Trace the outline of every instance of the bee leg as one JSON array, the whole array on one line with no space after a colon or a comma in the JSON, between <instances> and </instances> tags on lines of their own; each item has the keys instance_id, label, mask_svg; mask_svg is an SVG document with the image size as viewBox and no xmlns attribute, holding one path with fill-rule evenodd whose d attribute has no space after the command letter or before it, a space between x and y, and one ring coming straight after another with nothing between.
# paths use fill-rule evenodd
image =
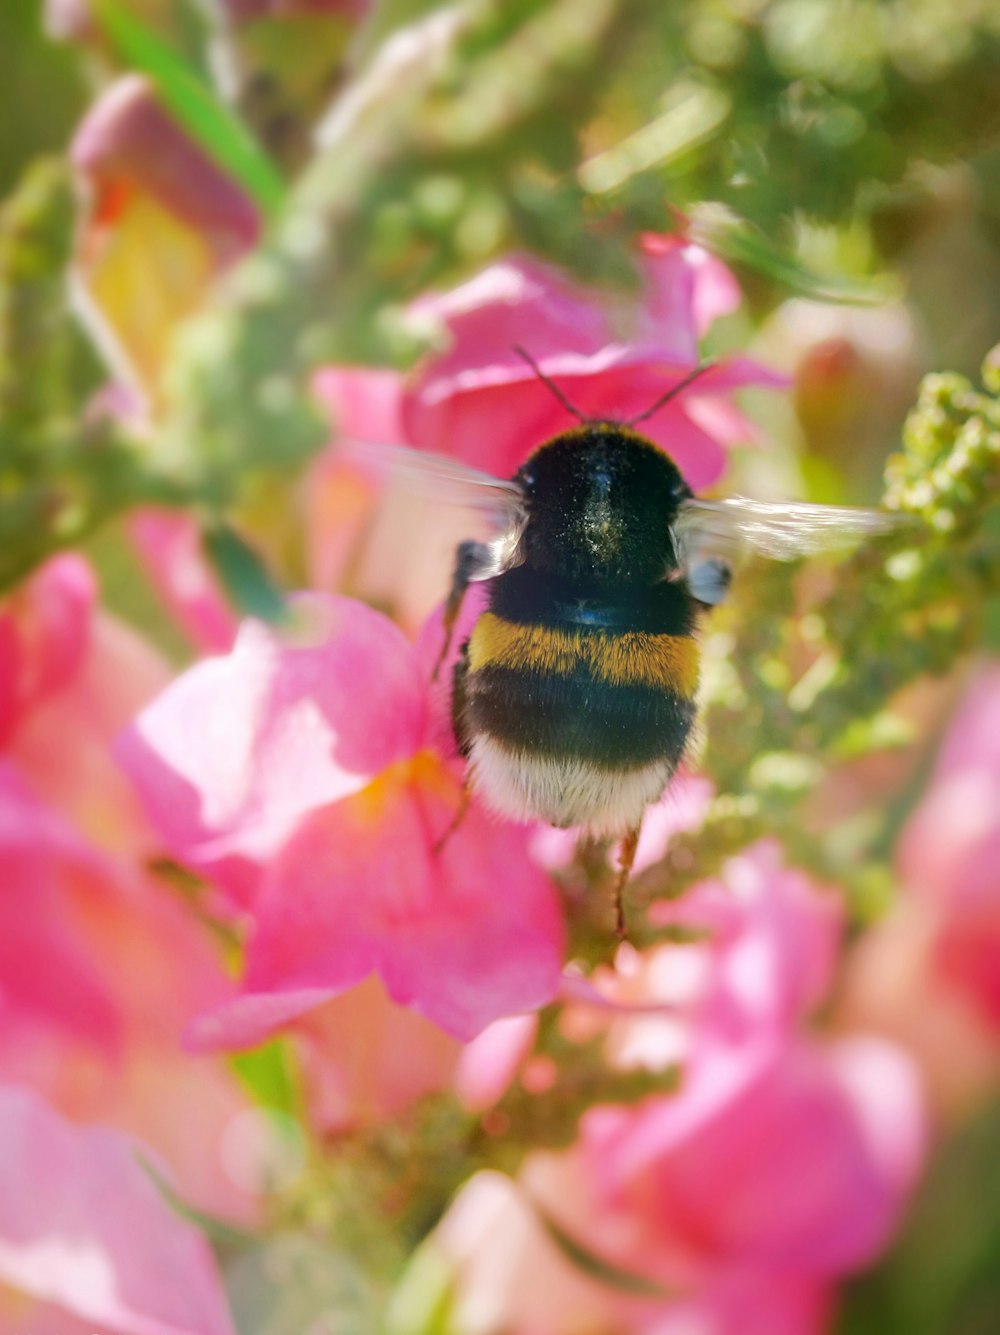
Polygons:
<instances>
[{"instance_id":1,"label":"bee leg","mask_svg":"<svg viewBox=\"0 0 1000 1335\"><path fill-rule=\"evenodd\" d=\"M636 825L628 830L622 838L619 850L619 868L614 887L615 929L617 939L622 942L626 936L626 929L623 898L623 894L632 869L640 834L641 825Z\"/></svg>"},{"instance_id":2,"label":"bee leg","mask_svg":"<svg viewBox=\"0 0 1000 1335\"><path fill-rule=\"evenodd\" d=\"M449 824L432 847L432 855L437 858L461 824L468 810L471 800L471 790L467 781L463 781L459 801L455 812Z\"/></svg>"},{"instance_id":3,"label":"bee leg","mask_svg":"<svg viewBox=\"0 0 1000 1335\"><path fill-rule=\"evenodd\" d=\"M466 591L475 574L482 568L484 556L484 544L473 541L461 542L457 549L451 587L444 606L443 620L444 639L432 672L431 681L436 680L450 648L454 627L458 618ZM487 560L489 555L487 549L485 555Z\"/></svg>"}]
</instances>

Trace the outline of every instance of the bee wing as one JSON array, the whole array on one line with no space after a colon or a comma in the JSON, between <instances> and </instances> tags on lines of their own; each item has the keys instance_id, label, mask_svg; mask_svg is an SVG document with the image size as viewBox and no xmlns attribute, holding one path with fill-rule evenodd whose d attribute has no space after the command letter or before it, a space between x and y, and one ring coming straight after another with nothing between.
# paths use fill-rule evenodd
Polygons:
<instances>
[{"instance_id":1,"label":"bee wing","mask_svg":"<svg viewBox=\"0 0 1000 1335\"><path fill-rule=\"evenodd\" d=\"M520 563L520 539L527 521L527 500L519 484L472 468L456 460L407 446L346 438L339 443L340 452L377 478L405 488L432 501L476 512L484 522L488 532L487 540L476 544L480 555L473 579L489 578Z\"/></svg>"},{"instance_id":2,"label":"bee wing","mask_svg":"<svg viewBox=\"0 0 1000 1335\"><path fill-rule=\"evenodd\" d=\"M862 538L888 532L900 525L906 516L872 509L801 503L773 503L735 497L718 500L693 500L685 502L675 525L675 534L683 554L698 552L723 556L749 550L773 559L789 560L834 549Z\"/></svg>"},{"instance_id":3,"label":"bee wing","mask_svg":"<svg viewBox=\"0 0 1000 1335\"><path fill-rule=\"evenodd\" d=\"M716 500L691 500L684 503L673 529L681 565L696 597L700 586L708 593L703 602L721 601L728 583L728 567L735 559L750 552L781 561L829 551L867 537L889 532L906 521L906 516L867 508L830 506L805 503L772 503L738 497Z\"/></svg>"}]
</instances>

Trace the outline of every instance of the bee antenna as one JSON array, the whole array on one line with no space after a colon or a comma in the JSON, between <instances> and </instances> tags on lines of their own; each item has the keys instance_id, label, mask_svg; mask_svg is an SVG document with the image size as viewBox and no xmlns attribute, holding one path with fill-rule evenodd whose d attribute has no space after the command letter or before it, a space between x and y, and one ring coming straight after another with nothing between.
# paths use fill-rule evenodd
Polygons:
<instances>
[{"instance_id":1,"label":"bee antenna","mask_svg":"<svg viewBox=\"0 0 1000 1335\"><path fill-rule=\"evenodd\" d=\"M589 420L580 410L576 408L556 383L547 375L543 372L534 359L522 346L514 345L512 350L533 370L536 376L550 391L567 411L579 421L584 424Z\"/></svg>"},{"instance_id":2,"label":"bee antenna","mask_svg":"<svg viewBox=\"0 0 1000 1335\"><path fill-rule=\"evenodd\" d=\"M670 401L677 396L693 382L716 364L712 361L705 361L700 363L691 371L662 395L647 409L624 424L629 427L633 427L651 417Z\"/></svg>"}]
</instances>

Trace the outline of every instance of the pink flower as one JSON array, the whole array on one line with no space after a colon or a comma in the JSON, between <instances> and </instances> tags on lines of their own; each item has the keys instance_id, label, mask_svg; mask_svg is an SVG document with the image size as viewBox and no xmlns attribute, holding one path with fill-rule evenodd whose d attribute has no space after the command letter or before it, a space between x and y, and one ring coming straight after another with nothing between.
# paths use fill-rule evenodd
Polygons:
<instances>
[{"instance_id":1,"label":"pink flower","mask_svg":"<svg viewBox=\"0 0 1000 1335\"><path fill-rule=\"evenodd\" d=\"M941 747L929 787L905 826L896 852L901 894L893 912L857 943L850 957L838 1015L840 1024L875 1026L907 1046L921 1066L936 1111L948 1123L964 1120L995 1096L1000 1084L1000 749L1000 670L994 665L982 669L970 684Z\"/></svg>"},{"instance_id":2,"label":"pink flower","mask_svg":"<svg viewBox=\"0 0 1000 1335\"><path fill-rule=\"evenodd\" d=\"M607 1030L607 1060L616 1067L681 1068L679 1087L633 1106L597 1106L584 1113L578 1143L562 1154L532 1154L514 1186L474 1179L434 1238L455 1274L459 1311L476 1314L476 1329L524 1335L583 1335L594 1328L677 1335L693 1330L714 1335L818 1335L827 1329L835 1280L875 1259L892 1235L924 1159L927 1131L922 1093L914 1065L898 1047L876 1038L852 1037L829 1044L802 1032L802 1022L829 990L843 917L839 899L783 865L774 845L761 844L727 864L720 877L661 907L663 920L694 931L695 939L646 952L619 950L615 971L600 969L563 1016L564 1037L584 1042ZM573 1267L540 1225L546 1218L621 1278L602 1281Z\"/></svg>"},{"instance_id":3,"label":"pink flower","mask_svg":"<svg viewBox=\"0 0 1000 1335\"><path fill-rule=\"evenodd\" d=\"M87 651L95 592L94 580L88 567L79 557L69 555L53 558L7 600L0 613L0 744L4 743L36 704L57 690L75 675Z\"/></svg>"},{"instance_id":4,"label":"pink flower","mask_svg":"<svg viewBox=\"0 0 1000 1335\"><path fill-rule=\"evenodd\" d=\"M149 849L151 835L134 796L110 757L110 743L124 725L170 678L166 663L132 630L95 607L95 583L89 568L75 555L51 559L8 600L0 621L0 743L6 756L37 795L105 847L134 854Z\"/></svg>"},{"instance_id":5,"label":"pink flower","mask_svg":"<svg viewBox=\"0 0 1000 1335\"><path fill-rule=\"evenodd\" d=\"M473 1179L444 1220L433 1241L452 1273L458 1311L481 1331L581 1335L603 1328L668 1335L694 1330L719 1335L818 1335L827 1330L834 1280L872 1261L890 1240L922 1162L926 1135L920 1096L912 1066L898 1049L876 1040L858 1039L829 1047L796 1038L764 1050L715 1051L669 1095L651 1097L635 1107L595 1108L584 1116L580 1141L569 1152L532 1154L514 1185L497 1177ZM541 1221L548 1221L605 1267L606 1278L586 1275L555 1244Z\"/></svg>"},{"instance_id":6,"label":"pink flower","mask_svg":"<svg viewBox=\"0 0 1000 1335\"><path fill-rule=\"evenodd\" d=\"M592 1276L569 1260L543 1221L545 1183L550 1177L563 1198L561 1217L573 1215L569 1236L580 1239L580 1220L591 1226L595 1204L580 1189L580 1179L556 1168L556 1156L536 1156L530 1161L524 1184L517 1184L497 1173L479 1172L463 1187L427 1245L448 1277L455 1327L485 1335L592 1335L596 1331L626 1331L631 1335L826 1335L832 1304L829 1285L811 1278L749 1270L717 1276L692 1291L663 1290L660 1297L653 1296L662 1286L627 1263L620 1267L621 1287ZM645 1283L650 1297L633 1296L628 1288Z\"/></svg>"},{"instance_id":7,"label":"pink flower","mask_svg":"<svg viewBox=\"0 0 1000 1335\"><path fill-rule=\"evenodd\" d=\"M106 1128L82 1128L63 1121L35 1096L11 1086L0 1086L0 1140L5 1148L0 1160L0 1280L26 1296L54 1305L90 1323L129 1335L235 1335L213 1258L202 1235L173 1211L143 1165L145 1149ZM51 1321L45 1310L26 1313L28 1329L67 1329Z\"/></svg>"},{"instance_id":8,"label":"pink flower","mask_svg":"<svg viewBox=\"0 0 1000 1335\"><path fill-rule=\"evenodd\" d=\"M674 237L646 237L640 261L643 297L633 309L617 309L539 261L518 255L490 267L456 290L422 299L412 306L413 320L437 327L448 343L444 352L430 358L402 390L398 408L405 441L421 448L454 455L497 476L510 476L535 446L576 422L513 349L521 344L585 415L624 421L641 413L698 363L698 340L713 319L738 304L738 291L730 271L701 248ZM782 385L785 380L744 359L722 360L693 386L642 425L643 431L669 451L695 490L719 479L724 467L723 445L752 438L752 427L721 397L744 384ZM360 372L341 370L327 373L316 382L338 413L352 396L352 378Z\"/></svg>"},{"instance_id":9,"label":"pink flower","mask_svg":"<svg viewBox=\"0 0 1000 1335\"><path fill-rule=\"evenodd\" d=\"M252 923L242 995L197 1027L198 1041L215 1046L246 1045L377 972L394 1001L411 1007L465 1040L501 1016L543 1005L557 990L563 945L561 920L551 886L528 859L523 831L493 825L475 805L439 851L437 845L452 821L460 799L460 782L428 744L431 721L426 683L416 654L397 628L378 613L348 599L316 595L298 600L295 627L284 634L254 622L244 624L231 655L202 662L183 675L141 715L121 743L120 756L172 853L206 874L249 914Z\"/></svg>"},{"instance_id":10,"label":"pink flower","mask_svg":"<svg viewBox=\"0 0 1000 1335\"><path fill-rule=\"evenodd\" d=\"M679 1095L650 1100L638 1109L595 1109L584 1117L581 1153L598 1195L597 1207L611 1229L616 1215L636 1226L628 1254L695 1277L702 1267L737 1266L829 1278L870 1262L888 1242L922 1163L926 1136L920 1091L912 1065L898 1049L874 1039L856 1039L823 1049L801 1038L764 1052L716 1053L690 1070Z\"/></svg>"},{"instance_id":11,"label":"pink flower","mask_svg":"<svg viewBox=\"0 0 1000 1335\"><path fill-rule=\"evenodd\" d=\"M97 346L104 352L115 374L129 384L147 404L155 399L176 326L200 307L215 277L256 243L261 225L255 205L184 132L161 105L147 80L131 75L114 84L92 108L74 136L71 157L85 194L84 214L78 237L75 275L80 308Z\"/></svg>"},{"instance_id":12,"label":"pink flower","mask_svg":"<svg viewBox=\"0 0 1000 1335\"><path fill-rule=\"evenodd\" d=\"M107 868L102 859L34 799L17 775L6 765L0 765L0 862L4 866L3 892L0 896L0 990L5 1018L4 1033L7 1044L15 1037L18 1024L53 1025L100 1048L113 1049L120 1037L117 1012L97 960L88 956L66 901L100 881Z\"/></svg>"},{"instance_id":13,"label":"pink flower","mask_svg":"<svg viewBox=\"0 0 1000 1335\"><path fill-rule=\"evenodd\" d=\"M206 653L221 652L231 647L236 631L236 620L203 553L201 528L188 513L145 506L129 518L129 534L160 597L187 637L196 648Z\"/></svg>"},{"instance_id":14,"label":"pink flower","mask_svg":"<svg viewBox=\"0 0 1000 1335\"><path fill-rule=\"evenodd\" d=\"M1000 667L985 669L971 686L951 726L938 759L930 788L904 831L899 846L899 866L903 881L919 892L932 909L938 923L933 951L935 965L949 985L969 999L994 1031L1000 1034Z\"/></svg>"},{"instance_id":15,"label":"pink flower","mask_svg":"<svg viewBox=\"0 0 1000 1335\"><path fill-rule=\"evenodd\" d=\"M679 1061L694 1066L710 1053L767 1050L783 1043L828 992L842 934L843 904L836 892L818 888L802 873L784 866L777 845L764 841L727 862L719 878L697 884L678 899L654 903L650 914L659 925L683 928L693 935L687 943L658 946L639 956L628 950L619 953L615 969L598 969L592 977L595 1001L606 999L605 1006L589 1004L585 989L575 989L581 1004L567 1015L567 1023L580 1038L607 1029L609 1057L615 1065L663 1069Z\"/></svg>"},{"instance_id":16,"label":"pink flower","mask_svg":"<svg viewBox=\"0 0 1000 1335\"><path fill-rule=\"evenodd\" d=\"M245 1213L250 1202L226 1180L218 1149L225 1126L242 1104L230 1076L212 1061L195 1062L180 1051L180 1031L195 1014L222 998L224 982L213 956L188 911L127 866L93 847L33 796L9 763L0 768L0 1077L28 1082L69 1115L96 1117L142 1135L170 1161L189 1194L207 1207Z\"/></svg>"},{"instance_id":17,"label":"pink flower","mask_svg":"<svg viewBox=\"0 0 1000 1335\"><path fill-rule=\"evenodd\" d=\"M18 684L0 769L0 1078L25 1081L71 1116L95 1117L139 1134L165 1155L188 1193L207 1207L245 1214L252 1202L227 1179L218 1148L226 1125L243 1103L229 1074L215 1061L194 1062L180 1051L179 1033L193 1015L221 999L221 972L196 920L144 866L155 845L134 793L110 756L110 742L124 724L169 678L164 664L134 633L93 607L93 577L77 557L51 561L9 601L0 626L0 679Z\"/></svg>"},{"instance_id":18,"label":"pink flower","mask_svg":"<svg viewBox=\"0 0 1000 1335\"><path fill-rule=\"evenodd\" d=\"M618 1063L657 1066L684 1061L680 1093L628 1109L597 1109L584 1116L582 1144L588 1179L599 1184L598 1213L619 1210L638 1227L631 1245L679 1272L749 1265L825 1277L864 1264L886 1243L922 1160L925 1137L922 1098L913 1065L892 1045L858 1038L825 1048L799 1034L802 1020L825 996L832 980L843 919L841 900L831 891L818 890L803 874L783 866L776 846L764 843L728 863L719 880L701 884L680 899L656 906L663 921L708 934L707 939L652 951L637 979L616 985L630 1000L673 1002L672 1012L622 1015L611 1032L611 1055Z\"/></svg>"},{"instance_id":19,"label":"pink flower","mask_svg":"<svg viewBox=\"0 0 1000 1335\"><path fill-rule=\"evenodd\" d=\"M419 1098L449 1088L462 1049L458 1041L420 1015L392 1003L378 977L372 977L301 1016L291 1028L308 1097L310 1124L329 1135L399 1116Z\"/></svg>"}]
</instances>

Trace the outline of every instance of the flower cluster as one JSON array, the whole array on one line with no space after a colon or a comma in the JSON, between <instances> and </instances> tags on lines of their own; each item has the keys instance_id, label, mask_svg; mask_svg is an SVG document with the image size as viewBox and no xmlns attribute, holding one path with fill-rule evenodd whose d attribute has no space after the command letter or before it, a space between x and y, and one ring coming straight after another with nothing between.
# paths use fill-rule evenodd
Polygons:
<instances>
[{"instance_id":1,"label":"flower cluster","mask_svg":"<svg viewBox=\"0 0 1000 1335\"><path fill-rule=\"evenodd\" d=\"M699 364L705 334L740 302L734 274L681 232L643 237L636 250L637 296L597 293L533 257L511 254L453 289L418 299L405 315L429 349L410 373L338 364L317 369L310 390L330 414L332 442L281 503L307 590L289 598L283 619L236 621L186 515L142 508L123 527L186 659L179 667L101 606L97 577L80 555L50 560L0 609L0 1002L0 1328L78 1335L95 1324L126 1335L234 1335L222 1273L198 1220L219 1216L257 1240L324 1215L314 1200L344 1162L365 1188L351 1203L361 1237L398 1230L436 1277L435 1299L449 1335L818 1335L831 1329L838 1281L873 1262L890 1244L929 1150L928 1096L947 1113L996 1085L1000 1047L1000 747L1000 679L993 669L973 683L896 850L904 910L852 948L839 887L818 884L773 841L753 843L681 896L652 903L635 946L606 940L594 965L593 903L607 890L607 850L577 850L576 836L499 822L466 797L448 714L440 603L457 526L418 536L419 510L341 443L347 438L432 450L504 478L573 419L546 377L587 417L635 418ZM94 408L123 418L153 450L175 333L261 234L258 208L172 120L144 79L117 84L86 117L72 152L84 202L74 262L78 306L114 377ZM647 424L697 491L723 478L729 450L756 435L731 393L785 381L749 357L723 357ZM296 1132L312 1151L279 1165L257 1107L268 1102L244 1052L291 1064ZM699 829L711 782L682 773L649 820L635 867L655 868L678 831ZM456 1140L411 1152L406 1172L383 1189L389 1127L417 1138L429 1107ZM219 4L230 28L296 11L360 12L360 4ZM943 1092L943 1045L974 1052L975 1078ZM415 1277L390 1246L396 1306L410 1302ZM455 1195L419 1173L448 1159ZM85 19L80 6L50 6L66 32ZM530 1137L561 1099L546 1144ZM940 999L931 1033L920 996ZM480 610L469 598L455 644Z\"/></svg>"}]
</instances>

